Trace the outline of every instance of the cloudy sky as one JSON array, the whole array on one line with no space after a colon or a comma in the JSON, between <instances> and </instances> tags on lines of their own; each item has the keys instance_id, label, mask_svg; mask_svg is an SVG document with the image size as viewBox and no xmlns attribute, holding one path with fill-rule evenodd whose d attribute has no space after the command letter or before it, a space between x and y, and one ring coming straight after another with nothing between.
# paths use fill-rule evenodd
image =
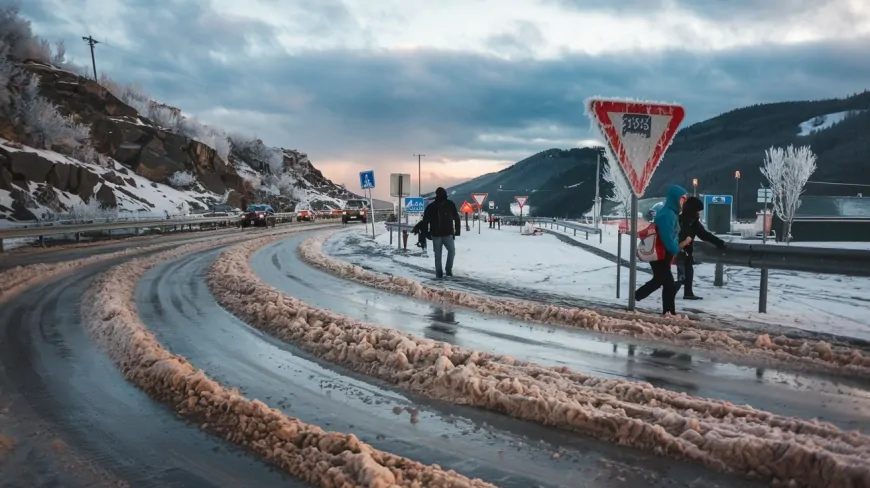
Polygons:
<instances>
[{"instance_id":1,"label":"cloudy sky","mask_svg":"<svg viewBox=\"0 0 870 488\"><path fill-rule=\"evenodd\" d=\"M96 49L97 69L120 81L140 83L154 98L223 128L258 135L269 144L303 150L327 176L356 190L359 170L374 168L381 183L377 195L384 196L389 172L411 172L416 188L416 153L423 153L423 191L498 169L546 148L583 146L593 137L581 103L587 96L600 95L680 102L687 107L687 123L697 122L734 108L760 102L837 97L870 88L870 2L861 0L305 0L25 0L18 3L38 34L53 40L64 39L70 55L84 64L91 60L82 36L90 35L103 42Z\"/></svg>"}]
</instances>

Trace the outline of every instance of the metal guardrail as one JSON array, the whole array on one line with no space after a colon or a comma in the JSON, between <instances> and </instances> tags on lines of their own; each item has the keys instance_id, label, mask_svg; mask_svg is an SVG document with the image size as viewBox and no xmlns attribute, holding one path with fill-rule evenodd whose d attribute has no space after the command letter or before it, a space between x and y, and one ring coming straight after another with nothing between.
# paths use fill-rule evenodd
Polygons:
<instances>
[{"instance_id":1,"label":"metal guardrail","mask_svg":"<svg viewBox=\"0 0 870 488\"><path fill-rule=\"evenodd\" d=\"M603 243L603 233L601 228L596 228L592 226L562 220L550 221L538 221L531 219L530 220L535 222L535 224L543 228L549 228L557 230L561 227L566 231L570 229L574 231L574 236L576 236L578 232L583 232L585 235L587 241L590 234L595 235L599 235L599 244Z\"/></svg>"},{"instance_id":2,"label":"metal guardrail","mask_svg":"<svg viewBox=\"0 0 870 488\"><path fill-rule=\"evenodd\" d=\"M870 277L870 251L862 250L745 243L729 243L725 250L718 250L711 244L703 242L693 243L694 255L716 263L714 286L724 286L724 264L761 270L759 297L759 313L766 313L767 307L768 273L770 269L823 274L828 274L857 277Z\"/></svg>"},{"instance_id":3,"label":"metal guardrail","mask_svg":"<svg viewBox=\"0 0 870 488\"><path fill-rule=\"evenodd\" d=\"M216 217L188 217L180 219L147 219L139 220L133 219L108 222L94 222L78 224L57 224L26 226L4 229L0 230L0 252L2 252L4 239L32 237L42 238L46 236L55 235L73 234L77 236L89 232L100 232L116 230L148 228L155 227L171 227L210 224L217 225L223 223L227 225L234 225L239 224L241 216L228 215ZM296 213L275 213L276 219L281 222L294 219Z\"/></svg>"}]
</instances>

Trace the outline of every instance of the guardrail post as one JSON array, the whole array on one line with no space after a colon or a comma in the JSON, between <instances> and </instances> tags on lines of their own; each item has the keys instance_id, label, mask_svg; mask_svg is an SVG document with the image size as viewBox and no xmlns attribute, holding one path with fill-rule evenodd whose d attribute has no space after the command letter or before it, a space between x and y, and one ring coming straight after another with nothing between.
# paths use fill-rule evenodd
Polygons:
<instances>
[{"instance_id":1,"label":"guardrail post","mask_svg":"<svg viewBox=\"0 0 870 488\"><path fill-rule=\"evenodd\" d=\"M603 244L603 233L601 229L599 229L599 244Z\"/></svg>"},{"instance_id":2,"label":"guardrail post","mask_svg":"<svg viewBox=\"0 0 870 488\"><path fill-rule=\"evenodd\" d=\"M761 271L760 287L759 296L759 307L758 309L759 313L767 313L767 305L768 283L768 268L762 268Z\"/></svg>"},{"instance_id":3,"label":"guardrail post","mask_svg":"<svg viewBox=\"0 0 870 488\"><path fill-rule=\"evenodd\" d=\"M390 239L389 237L389 244L392 245L393 239L393 231L391 227L388 227Z\"/></svg>"},{"instance_id":4,"label":"guardrail post","mask_svg":"<svg viewBox=\"0 0 870 488\"><path fill-rule=\"evenodd\" d=\"M715 266L714 277L714 286L720 287L724 286L724 266L721 262L717 262Z\"/></svg>"},{"instance_id":5,"label":"guardrail post","mask_svg":"<svg viewBox=\"0 0 870 488\"><path fill-rule=\"evenodd\" d=\"M5 252L4 243L3 239L1 237L0 239L0 253Z\"/></svg>"},{"instance_id":6,"label":"guardrail post","mask_svg":"<svg viewBox=\"0 0 870 488\"><path fill-rule=\"evenodd\" d=\"M41 247L44 247L44 236L42 235L40 235L38 239L38 241Z\"/></svg>"},{"instance_id":7,"label":"guardrail post","mask_svg":"<svg viewBox=\"0 0 870 488\"><path fill-rule=\"evenodd\" d=\"M616 285L616 298L619 299L620 297L620 290L621 284L620 286L621 266L621 246L622 234L618 232L618 236L617 243L618 241L617 258L617 262Z\"/></svg>"},{"instance_id":8,"label":"guardrail post","mask_svg":"<svg viewBox=\"0 0 870 488\"><path fill-rule=\"evenodd\" d=\"M588 230L586 233L585 231L585 236L587 241L588 241L588 237L589 235Z\"/></svg>"},{"instance_id":9,"label":"guardrail post","mask_svg":"<svg viewBox=\"0 0 870 488\"><path fill-rule=\"evenodd\" d=\"M76 232L75 235L75 239L77 243L81 241L81 234L80 232Z\"/></svg>"}]
</instances>

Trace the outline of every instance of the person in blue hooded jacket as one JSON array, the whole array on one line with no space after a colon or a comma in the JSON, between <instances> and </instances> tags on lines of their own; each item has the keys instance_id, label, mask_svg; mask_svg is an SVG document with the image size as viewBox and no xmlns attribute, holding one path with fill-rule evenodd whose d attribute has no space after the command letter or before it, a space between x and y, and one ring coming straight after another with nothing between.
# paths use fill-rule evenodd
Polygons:
<instances>
[{"instance_id":1,"label":"person in blue hooded jacket","mask_svg":"<svg viewBox=\"0 0 870 488\"><path fill-rule=\"evenodd\" d=\"M635 301L641 301L662 287L662 295L663 313L676 315L675 306L675 299L677 292L677 287L671 269L671 262L674 256L678 255L681 249L691 242L691 236L682 242L679 241L680 225L679 216L683 203L687 197L687 191L679 185L673 185L668 188L665 204L656 214L654 222L658 230L658 237L661 241L666 252L665 257L661 260L650 262L654 277L635 292Z\"/></svg>"}]
</instances>

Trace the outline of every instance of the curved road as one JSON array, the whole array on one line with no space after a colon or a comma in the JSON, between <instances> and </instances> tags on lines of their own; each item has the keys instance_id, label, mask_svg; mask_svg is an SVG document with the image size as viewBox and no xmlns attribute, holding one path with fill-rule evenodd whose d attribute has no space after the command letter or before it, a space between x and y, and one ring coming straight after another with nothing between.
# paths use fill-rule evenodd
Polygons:
<instances>
[{"instance_id":1,"label":"curved road","mask_svg":"<svg viewBox=\"0 0 870 488\"><path fill-rule=\"evenodd\" d=\"M137 306L143 321L169 350L182 355L211 376L304 421L344 432L351 432L377 448L387 450L428 464L433 463L507 487L627 487L752 486L741 480L715 474L694 465L666 462L653 456L486 412L422 399L313 358L294 347L267 336L236 319L218 305L205 286L205 276L218 251L207 251L161 264L146 275L137 288ZM330 283L338 294L344 283Z\"/></svg>"},{"instance_id":2,"label":"curved road","mask_svg":"<svg viewBox=\"0 0 870 488\"><path fill-rule=\"evenodd\" d=\"M619 341L568 328L553 327L482 314L459 308L451 308L401 295L392 294L344 280L311 267L297 257L297 246L310 235L298 235L277 241L254 253L251 266L264 281L286 293L318 307L325 308L359 319L465 347L502 354L546 365L565 365L584 373L646 381L656 386L697 396L721 399L737 404L744 404L789 416L823 419L846 428L870 429L870 393L865 389L828 380L714 362L692 351L634 342Z\"/></svg>"}]
</instances>

